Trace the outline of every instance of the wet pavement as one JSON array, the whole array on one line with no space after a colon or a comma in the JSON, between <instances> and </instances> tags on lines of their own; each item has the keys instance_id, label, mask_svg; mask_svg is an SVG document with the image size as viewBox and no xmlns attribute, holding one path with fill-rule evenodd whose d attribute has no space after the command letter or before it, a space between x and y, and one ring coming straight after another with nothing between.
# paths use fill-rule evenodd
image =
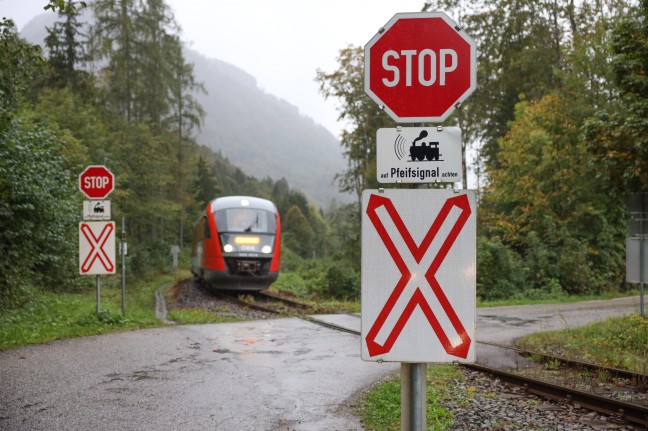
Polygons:
<instances>
[{"instance_id":1,"label":"wet pavement","mask_svg":"<svg viewBox=\"0 0 648 431\"><path fill-rule=\"evenodd\" d=\"M171 429L194 430L281 430L362 429L348 407L356 391L398 370L399 365L369 363L359 360L359 337L328 329L300 319L294 318L216 325L179 326L70 340L0 352L0 430L150 430Z\"/></svg>"},{"instance_id":2,"label":"wet pavement","mask_svg":"<svg viewBox=\"0 0 648 431\"><path fill-rule=\"evenodd\" d=\"M350 406L359 391L400 369L400 364L364 362L360 359L360 338L356 335L332 330L298 318L221 324L177 326L68 340L0 352L0 430L150 430L171 429L194 430L346 430L363 429ZM638 311L638 298L546 306L502 307L478 310L477 340L505 344L526 333L579 326L593 320ZM322 317L359 330L360 318L350 315L330 315ZM480 343L477 348L478 361L488 356L488 348Z\"/></svg>"}]
</instances>

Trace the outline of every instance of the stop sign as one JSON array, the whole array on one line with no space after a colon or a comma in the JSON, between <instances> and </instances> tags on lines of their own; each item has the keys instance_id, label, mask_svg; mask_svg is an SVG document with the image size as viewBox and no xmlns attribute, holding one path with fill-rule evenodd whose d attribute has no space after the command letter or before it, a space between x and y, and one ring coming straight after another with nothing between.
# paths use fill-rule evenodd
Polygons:
<instances>
[{"instance_id":1,"label":"stop sign","mask_svg":"<svg viewBox=\"0 0 648 431\"><path fill-rule=\"evenodd\" d=\"M111 193L114 189L114 174L104 166L100 165L90 165L79 176L79 189L90 199L103 199Z\"/></svg>"},{"instance_id":2,"label":"stop sign","mask_svg":"<svg viewBox=\"0 0 648 431\"><path fill-rule=\"evenodd\" d=\"M472 38L462 30L444 12L422 12L420 13L397 13L365 47L365 92L389 114L396 122L443 122L454 110L455 106L464 101L476 88L476 45Z\"/></svg>"}]
</instances>

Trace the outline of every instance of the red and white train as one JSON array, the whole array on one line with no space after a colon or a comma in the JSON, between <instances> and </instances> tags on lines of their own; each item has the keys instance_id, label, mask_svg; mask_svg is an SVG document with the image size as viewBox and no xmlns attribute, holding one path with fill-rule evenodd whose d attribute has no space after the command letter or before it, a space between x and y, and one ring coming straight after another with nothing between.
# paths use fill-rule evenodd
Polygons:
<instances>
[{"instance_id":1,"label":"red and white train","mask_svg":"<svg viewBox=\"0 0 648 431\"><path fill-rule=\"evenodd\" d=\"M209 288L225 290L264 290L278 278L280 267L281 230L279 213L276 207L271 201L255 197L241 196L230 196L218 198L210 202L194 228L191 257L191 272Z\"/></svg>"}]
</instances>

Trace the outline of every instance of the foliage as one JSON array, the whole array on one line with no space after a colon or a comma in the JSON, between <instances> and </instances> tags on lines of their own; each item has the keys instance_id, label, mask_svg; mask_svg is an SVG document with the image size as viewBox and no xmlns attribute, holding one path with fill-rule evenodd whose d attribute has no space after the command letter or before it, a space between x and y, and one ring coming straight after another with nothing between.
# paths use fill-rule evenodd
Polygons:
<instances>
[{"instance_id":1,"label":"foliage","mask_svg":"<svg viewBox=\"0 0 648 431\"><path fill-rule=\"evenodd\" d=\"M75 199L74 178L86 164L106 164L117 176L117 188L112 197L114 218L127 218L130 272L167 269L170 244L184 245L185 224L197 217L207 201L222 195L251 195L272 199L280 210L285 236L282 281L313 297L357 298L359 294L360 254L360 197L363 189L378 187L375 176L375 130L393 123L364 93L363 50L349 45L339 52L337 71L316 73L322 96L340 101L340 118L350 124L341 137L348 170L337 175L338 187L357 196L355 204L316 208L285 180L256 179L245 162L246 171L194 142L193 134L203 125L202 88L185 56L173 15L163 0L103 0L93 3L96 21L88 36L96 75L85 69L82 47L87 41L75 22L74 11L85 4L50 0L47 8L63 13L64 21L51 28L49 46L50 79L41 80L45 65L38 48L20 41L10 20L0 24L0 130L3 134L2 150L13 152L0 165L14 170L0 180L3 187L29 184L26 200L42 201L48 193L57 199L55 208L43 209L43 215L69 227L55 232L49 249L76 233L70 214ZM438 0L425 7L449 10L479 44L479 88L462 110L449 119L463 127L465 140L482 143L485 194L480 198L478 294L482 300L523 295L536 297L617 290L622 283L625 218L621 194L646 188L646 106L645 0L637 7L625 0L607 0L594 4L570 1ZM39 270L75 262L74 240L40 263L22 239L31 220L7 219L13 255L19 266L7 265L9 257L0 257L2 264L12 269L1 275L14 284L11 303L17 305L19 293L45 286L46 277L58 277L50 289L71 289L77 281ZM263 143L276 125L261 124L241 129L259 144L253 151L265 155ZM266 156L281 165L287 153L299 155L300 140L288 132L281 151ZM30 174L55 171L50 184L30 184ZM2 216L29 206L1 201ZM12 274L33 273L38 275L18 282ZM228 113L222 113L212 123L229 121ZM223 72L221 82L230 84L233 77ZM313 163L303 163L304 170L313 170ZM612 31L620 16L628 16ZM28 155L46 155L30 161ZM288 109L276 100L277 109Z\"/></svg>"},{"instance_id":2,"label":"foliage","mask_svg":"<svg viewBox=\"0 0 648 431\"><path fill-rule=\"evenodd\" d=\"M59 13L69 14L77 12L88 5L85 1L77 1L55 0L48 0L48 2L44 9L47 10L57 11Z\"/></svg>"},{"instance_id":3,"label":"foliage","mask_svg":"<svg viewBox=\"0 0 648 431\"><path fill-rule=\"evenodd\" d=\"M500 140L499 160L502 168L491 172L489 185L482 201L480 219L484 235L490 238L501 238L501 242L522 258L525 280L524 285L528 288L549 292L562 289L569 293L582 293L616 289L623 266L623 238L625 226L621 217L618 197L598 193L603 185L598 178L596 166L589 162L589 157L579 132L587 111L580 108L577 98L566 99L558 94L550 94L535 103L519 103L516 119L506 137Z\"/></svg>"},{"instance_id":4,"label":"foliage","mask_svg":"<svg viewBox=\"0 0 648 431\"><path fill-rule=\"evenodd\" d=\"M297 205L293 205L288 210L284 219L285 221L285 229L283 232L283 236L286 246L289 247L303 257L309 257L309 254L312 250L312 244L314 240L314 235L313 230L303 213Z\"/></svg>"},{"instance_id":5,"label":"foliage","mask_svg":"<svg viewBox=\"0 0 648 431\"><path fill-rule=\"evenodd\" d=\"M446 10L476 40L478 55L478 87L461 111L465 139L483 143L480 153L488 168L499 168L499 140L509 131L509 124L515 117L515 105L525 97L529 100L538 100L571 80L577 80L587 86L584 96L599 101L609 73L606 38L613 23L629 12L628 1L608 0L594 3L581 1L577 6L572 0L557 0L529 1L507 0L485 1L430 0L426 2L425 10Z\"/></svg>"},{"instance_id":6,"label":"foliage","mask_svg":"<svg viewBox=\"0 0 648 431\"><path fill-rule=\"evenodd\" d=\"M518 346L524 349L592 362L598 364L632 371L645 374L648 370L648 320L638 315L634 314L629 316L610 318L587 326L561 331L555 331L528 335L518 341Z\"/></svg>"},{"instance_id":7,"label":"foliage","mask_svg":"<svg viewBox=\"0 0 648 431\"><path fill-rule=\"evenodd\" d=\"M614 80L621 92L621 98L598 112L589 122L586 129L590 150L593 154L595 162L600 166L602 175L608 178L611 190L625 194L648 191L648 78L645 73L648 68L648 1L642 0L637 14L625 16L614 30L612 44Z\"/></svg>"},{"instance_id":8,"label":"foliage","mask_svg":"<svg viewBox=\"0 0 648 431\"><path fill-rule=\"evenodd\" d=\"M316 79L320 86L320 91L325 98L334 97L341 102L339 119L347 121L354 125L353 130L343 130L341 137L341 142L348 164L347 171L336 176L341 191L355 193L359 204L361 197L362 190L377 187L375 150L373 151L376 130L381 127L387 127L393 123L389 118L364 92L364 53L361 47L348 46L340 51L338 57L339 68L330 74L318 69Z\"/></svg>"},{"instance_id":9,"label":"foliage","mask_svg":"<svg viewBox=\"0 0 648 431\"><path fill-rule=\"evenodd\" d=\"M40 285L67 286L73 285L77 271L74 248L77 219L76 183L73 175L66 167L57 136L39 123L25 123L15 118L0 135L0 307L15 307L27 300L32 287Z\"/></svg>"},{"instance_id":10,"label":"foliage","mask_svg":"<svg viewBox=\"0 0 648 431\"><path fill-rule=\"evenodd\" d=\"M0 131L7 127L8 123L26 98L31 82L45 71L45 64L40 54L40 47L26 43L18 37L13 21L3 18L0 24Z\"/></svg>"},{"instance_id":11,"label":"foliage","mask_svg":"<svg viewBox=\"0 0 648 431\"><path fill-rule=\"evenodd\" d=\"M524 270L520 256L503 244L498 236L491 239L482 236L478 238L477 254L478 269L477 296L482 300L494 300L506 298L517 293L526 292L525 278Z\"/></svg>"},{"instance_id":12,"label":"foliage","mask_svg":"<svg viewBox=\"0 0 648 431\"><path fill-rule=\"evenodd\" d=\"M81 64L87 60L86 47L87 43L87 39L81 31L83 25L78 19L78 15L76 11L66 11L58 14L65 20L56 22L51 28L47 28L48 35L45 40L48 53L48 61L51 66L49 84L55 87L60 87L71 86L78 90L88 77L86 72L77 69L77 65Z\"/></svg>"}]
</instances>

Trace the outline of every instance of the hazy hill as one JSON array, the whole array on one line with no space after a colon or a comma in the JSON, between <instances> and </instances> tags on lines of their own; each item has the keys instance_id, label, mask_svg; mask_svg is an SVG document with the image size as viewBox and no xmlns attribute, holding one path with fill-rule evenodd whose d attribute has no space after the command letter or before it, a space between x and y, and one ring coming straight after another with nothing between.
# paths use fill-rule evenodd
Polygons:
<instances>
[{"instance_id":1,"label":"hazy hill","mask_svg":"<svg viewBox=\"0 0 648 431\"><path fill-rule=\"evenodd\" d=\"M286 178L291 186L302 189L311 200L325 206L334 198L349 201L349 196L340 196L333 182L334 175L346 168L338 141L329 131L309 118L300 114L298 108L285 101L265 92L258 87L255 78L238 68L222 61L205 57L193 50L186 50L185 55L188 61L194 64L196 77L203 82L209 95L198 97L207 114L198 142L215 150L219 150L247 174L259 178L268 176L274 179Z\"/></svg>"},{"instance_id":2,"label":"hazy hill","mask_svg":"<svg viewBox=\"0 0 648 431\"><path fill-rule=\"evenodd\" d=\"M338 140L326 129L309 118L300 114L298 108L275 96L267 93L258 87L255 78L241 69L220 60L208 58L194 50L186 49L185 54L187 61L194 64L196 79L203 83L208 95L198 95L206 114L205 123L197 138L198 143L220 152L245 173L259 179L270 177L276 180L286 178L292 188L301 189L309 199L325 208L333 198L348 203L352 197L338 193L332 178L346 167ZM46 13L34 18L22 30L20 35L30 42L42 44L46 34L45 27L53 24L57 18L54 14Z\"/></svg>"}]
</instances>

